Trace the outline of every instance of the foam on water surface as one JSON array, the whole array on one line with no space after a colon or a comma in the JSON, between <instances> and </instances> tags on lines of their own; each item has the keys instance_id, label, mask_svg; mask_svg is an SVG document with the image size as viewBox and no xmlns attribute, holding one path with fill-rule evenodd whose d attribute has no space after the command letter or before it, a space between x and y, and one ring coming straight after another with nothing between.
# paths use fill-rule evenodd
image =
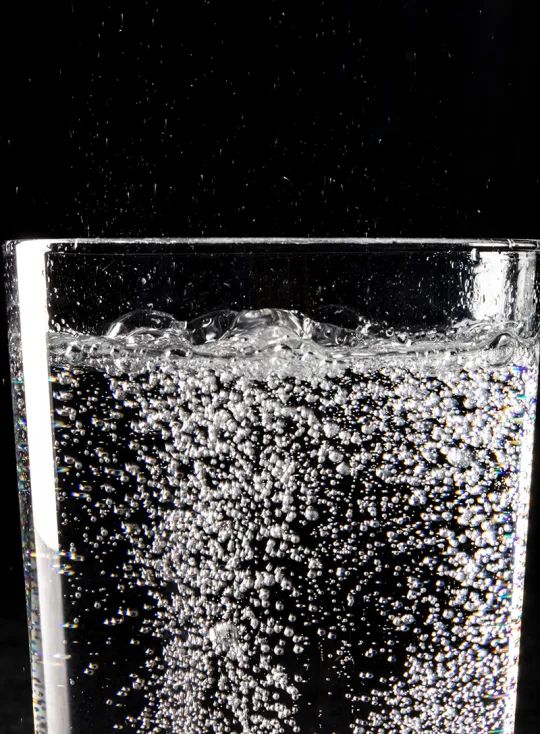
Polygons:
<instances>
[{"instance_id":1,"label":"foam on water surface","mask_svg":"<svg viewBox=\"0 0 540 734\"><path fill-rule=\"evenodd\" d=\"M298 361L312 362L315 374L328 371L330 362L345 365L356 370L376 364L411 361L415 363L454 367L466 360L492 364L509 362L513 351L526 343L521 337L519 325L513 322L500 323L463 321L442 331L421 329L401 330L387 324L367 321L350 309L336 307L323 310L321 315L331 318L331 322L320 321L299 312L280 309L265 309L241 311L226 310L216 311L188 321L179 321L169 314L151 310L137 310L124 315L111 324L103 336L60 333L51 334L50 345L53 354L65 354L72 365L82 360L85 364L103 365L109 371L114 368L131 373L144 369L170 366L181 360L198 364L200 360L227 361L239 361L250 370L258 370L258 362L264 361L263 374L278 370L301 370Z\"/></svg>"}]
</instances>

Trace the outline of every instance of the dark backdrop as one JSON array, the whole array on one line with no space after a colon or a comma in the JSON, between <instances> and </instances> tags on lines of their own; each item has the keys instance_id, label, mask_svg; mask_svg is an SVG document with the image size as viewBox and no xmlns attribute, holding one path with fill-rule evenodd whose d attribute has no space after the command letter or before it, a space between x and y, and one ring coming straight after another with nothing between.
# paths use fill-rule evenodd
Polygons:
<instances>
[{"instance_id":1,"label":"dark backdrop","mask_svg":"<svg viewBox=\"0 0 540 734\"><path fill-rule=\"evenodd\" d=\"M538 127L540 76L540 3L530 0L309 0L249 0L242 2L219 0L43 0L5 3L0 10L1 95L0 136L0 239L23 236L172 235L374 235L389 236L540 237L540 147ZM7 549L2 557L2 602L0 606L0 732L30 732L30 701L5 337L2 342L2 443L5 447L0 528ZM540 606L536 579L540 482L534 485L517 734L536 734L540 727L540 639L535 622Z\"/></svg>"}]
</instances>

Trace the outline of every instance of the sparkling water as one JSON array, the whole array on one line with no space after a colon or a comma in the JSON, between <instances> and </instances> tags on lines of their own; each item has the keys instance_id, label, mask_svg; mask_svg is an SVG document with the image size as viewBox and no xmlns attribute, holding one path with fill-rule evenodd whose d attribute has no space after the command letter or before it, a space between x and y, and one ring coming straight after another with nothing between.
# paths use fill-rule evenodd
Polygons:
<instances>
[{"instance_id":1,"label":"sparkling water","mask_svg":"<svg viewBox=\"0 0 540 734\"><path fill-rule=\"evenodd\" d=\"M50 348L61 555L62 590L69 704L74 731L113 731L182 734L510 734L513 723L536 381L537 351L508 324L464 323L445 333L399 334L384 326L362 323L354 329L337 328L294 312L266 310L240 313L225 311L186 323L157 312L131 313L114 323L105 337L51 333Z\"/></svg>"}]
</instances>

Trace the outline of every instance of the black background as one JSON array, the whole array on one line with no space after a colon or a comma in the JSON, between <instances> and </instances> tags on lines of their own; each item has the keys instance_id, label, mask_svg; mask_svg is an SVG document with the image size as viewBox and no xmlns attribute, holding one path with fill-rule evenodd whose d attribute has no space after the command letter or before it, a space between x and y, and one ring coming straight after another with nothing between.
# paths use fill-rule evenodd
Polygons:
<instances>
[{"instance_id":1,"label":"black background","mask_svg":"<svg viewBox=\"0 0 540 734\"><path fill-rule=\"evenodd\" d=\"M540 75L540 3L524 0L421 0L246 1L45 0L7 4L0 11L0 239L25 236L345 235L483 237L540 237L540 137L538 130ZM2 341L2 444L6 447L0 532L5 541L0 606L0 732L30 733L30 699L5 336ZM540 598L535 573L540 558L538 480L534 484L517 734L534 734L540 729L540 639L535 618L540 611Z\"/></svg>"}]
</instances>

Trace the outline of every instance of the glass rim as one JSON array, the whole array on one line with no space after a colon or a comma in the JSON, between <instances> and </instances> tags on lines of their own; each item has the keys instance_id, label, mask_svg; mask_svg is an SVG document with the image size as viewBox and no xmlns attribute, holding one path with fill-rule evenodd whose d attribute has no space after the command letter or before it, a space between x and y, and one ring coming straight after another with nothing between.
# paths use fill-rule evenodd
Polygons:
<instances>
[{"instance_id":1,"label":"glass rim","mask_svg":"<svg viewBox=\"0 0 540 734\"><path fill-rule=\"evenodd\" d=\"M190 248L198 246L220 246L230 251L236 246L247 252L251 247L257 249L270 246L278 251L288 247L302 251L313 246L318 249L324 246L338 250L344 248L350 252L367 252L371 251L390 252L397 250L411 253L425 251L442 253L484 251L509 252L540 252L540 239L484 238L467 238L367 237L272 236L268 237L198 236L196 237L120 237L22 238L6 240L2 244L3 254L11 254L21 245L30 248L34 248L41 253L51 251L68 254L91 254L95 246L95 254L113 254L109 248L118 248L126 254L140 252L136 247L141 246L160 248L170 248L170 252L181 251L183 247ZM327 252L331 254L333 250L328 248Z\"/></svg>"}]
</instances>

